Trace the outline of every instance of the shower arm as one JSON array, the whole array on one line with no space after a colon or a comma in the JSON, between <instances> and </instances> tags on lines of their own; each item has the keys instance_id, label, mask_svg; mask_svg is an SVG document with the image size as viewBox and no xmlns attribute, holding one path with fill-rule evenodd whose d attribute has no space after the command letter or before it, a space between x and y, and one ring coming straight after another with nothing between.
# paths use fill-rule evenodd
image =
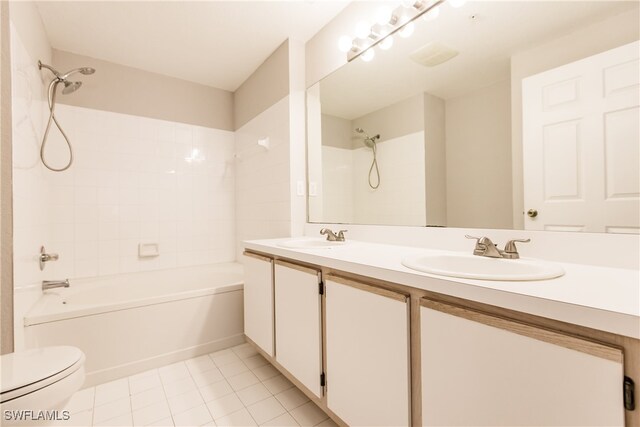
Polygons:
<instances>
[{"instance_id":1,"label":"shower arm","mask_svg":"<svg viewBox=\"0 0 640 427\"><path fill-rule=\"evenodd\" d=\"M61 77L59 72L52 67L39 61L38 60L38 65L39 69L45 68L52 72L56 77L60 79Z\"/></svg>"}]
</instances>

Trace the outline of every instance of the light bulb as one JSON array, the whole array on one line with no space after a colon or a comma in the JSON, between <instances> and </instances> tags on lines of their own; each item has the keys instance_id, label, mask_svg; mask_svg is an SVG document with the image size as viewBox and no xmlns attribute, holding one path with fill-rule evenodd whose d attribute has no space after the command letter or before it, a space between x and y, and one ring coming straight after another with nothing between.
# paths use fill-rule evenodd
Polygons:
<instances>
[{"instance_id":1,"label":"light bulb","mask_svg":"<svg viewBox=\"0 0 640 427\"><path fill-rule=\"evenodd\" d=\"M388 24L391 19L392 13L391 9L390 8L386 6L382 6L377 10L376 17L376 22L381 25L385 25Z\"/></svg>"},{"instance_id":2,"label":"light bulb","mask_svg":"<svg viewBox=\"0 0 640 427\"><path fill-rule=\"evenodd\" d=\"M392 36L388 36L377 45L383 50L387 50L392 47L393 43L393 38Z\"/></svg>"},{"instance_id":3,"label":"light bulb","mask_svg":"<svg viewBox=\"0 0 640 427\"><path fill-rule=\"evenodd\" d=\"M466 0L449 0L448 2L452 7L457 8L462 7L466 2Z\"/></svg>"},{"instance_id":4,"label":"light bulb","mask_svg":"<svg viewBox=\"0 0 640 427\"><path fill-rule=\"evenodd\" d=\"M415 24L412 22L408 22L398 33L401 37L406 38L412 35L415 29Z\"/></svg>"},{"instance_id":5,"label":"light bulb","mask_svg":"<svg viewBox=\"0 0 640 427\"><path fill-rule=\"evenodd\" d=\"M356 37L361 38L366 38L369 36L370 32L370 27L366 22L362 21L356 25L355 32Z\"/></svg>"},{"instance_id":6,"label":"light bulb","mask_svg":"<svg viewBox=\"0 0 640 427\"><path fill-rule=\"evenodd\" d=\"M341 36L338 42L338 47L341 52L348 52L352 47L352 40L350 37L346 36Z\"/></svg>"},{"instance_id":7,"label":"light bulb","mask_svg":"<svg viewBox=\"0 0 640 427\"><path fill-rule=\"evenodd\" d=\"M375 51L372 49L370 49L366 51L360 56L362 60L366 62L370 62L374 57L375 55Z\"/></svg>"},{"instance_id":8,"label":"light bulb","mask_svg":"<svg viewBox=\"0 0 640 427\"><path fill-rule=\"evenodd\" d=\"M438 7L434 7L424 14L422 18L426 21L432 21L436 19L437 19L440 14L440 8Z\"/></svg>"}]
</instances>

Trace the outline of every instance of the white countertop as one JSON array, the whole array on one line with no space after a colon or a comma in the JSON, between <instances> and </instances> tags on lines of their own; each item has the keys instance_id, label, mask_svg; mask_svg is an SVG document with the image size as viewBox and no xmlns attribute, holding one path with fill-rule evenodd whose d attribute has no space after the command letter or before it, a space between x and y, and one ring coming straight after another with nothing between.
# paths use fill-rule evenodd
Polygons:
<instances>
[{"instance_id":1,"label":"white countertop","mask_svg":"<svg viewBox=\"0 0 640 427\"><path fill-rule=\"evenodd\" d=\"M460 253L439 250L354 241L343 246L319 249L291 249L282 247L278 244L290 238L247 241L243 243L246 249L396 283L523 312L640 339L640 272L636 270L565 263L561 263L566 275L555 279L536 281L491 281L446 277L414 271L402 265L401 260L406 256L423 254Z\"/></svg>"}]
</instances>

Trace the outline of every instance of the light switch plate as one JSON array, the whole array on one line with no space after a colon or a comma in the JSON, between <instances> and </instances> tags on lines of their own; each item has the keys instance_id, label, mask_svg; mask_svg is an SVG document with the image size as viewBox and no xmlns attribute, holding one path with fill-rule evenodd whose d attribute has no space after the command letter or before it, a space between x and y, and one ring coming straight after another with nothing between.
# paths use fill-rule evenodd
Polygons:
<instances>
[{"instance_id":1,"label":"light switch plate","mask_svg":"<svg viewBox=\"0 0 640 427\"><path fill-rule=\"evenodd\" d=\"M310 182L309 185L309 195L312 197L316 197L317 195L317 186L316 182Z\"/></svg>"},{"instance_id":2,"label":"light switch plate","mask_svg":"<svg viewBox=\"0 0 640 427\"><path fill-rule=\"evenodd\" d=\"M304 196L305 192L305 183L306 182L298 180L300 181L297 181L297 196Z\"/></svg>"}]
</instances>

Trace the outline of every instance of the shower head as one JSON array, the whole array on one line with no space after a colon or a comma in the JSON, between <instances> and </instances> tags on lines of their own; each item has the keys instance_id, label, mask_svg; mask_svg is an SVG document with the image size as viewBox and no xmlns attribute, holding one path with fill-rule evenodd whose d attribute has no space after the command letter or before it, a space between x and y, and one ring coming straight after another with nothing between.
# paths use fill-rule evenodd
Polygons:
<instances>
[{"instance_id":1,"label":"shower head","mask_svg":"<svg viewBox=\"0 0 640 427\"><path fill-rule=\"evenodd\" d=\"M82 86L82 82L78 81L74 82L70 82L65 80L64 83L64 87L62 90L62 94L69 94L77 90Z\"/></svg>"},{"instance_id":2,"label":"shower head","mask_svg":"<svg viewBox=\"0 0 640 427\"><path fill-rule=\"evenodd\" d=\"M65 80L70 76L77 73L80 73L84 75L90 75L94 73L95 73L95 69L90 67L81 67L72 70L61 76L59 76L60 79Z\"/></svg>"},{"instance_id":3,"label":"shower head","mask_svg":"<svg viewBox=\"0 0 640 427\"><path fill-rule=\"evenodd\" d=\"M82 67L73 69L64 74L62 74L51 66L38 61L38 65L39 69L45 68L49 70L61 81L66 81L67 78L72 75L78 73L85 75L90 75L95 73L95 69L90 67Z\"/></svg>"},{"instance_id":4,"label":"shower head","mask_svg":"<svg viewBox=\"0 0 640 427\"><path fill-rule=\"evenodd\" d=\"M364 135L364 143L367 147L372 148L373 148L375 144L377 139L380 139L380 135L378 134L371 137L363 130L364 129L359 127L354 130L358 133Z\"/></svg>"}]
</instances>

